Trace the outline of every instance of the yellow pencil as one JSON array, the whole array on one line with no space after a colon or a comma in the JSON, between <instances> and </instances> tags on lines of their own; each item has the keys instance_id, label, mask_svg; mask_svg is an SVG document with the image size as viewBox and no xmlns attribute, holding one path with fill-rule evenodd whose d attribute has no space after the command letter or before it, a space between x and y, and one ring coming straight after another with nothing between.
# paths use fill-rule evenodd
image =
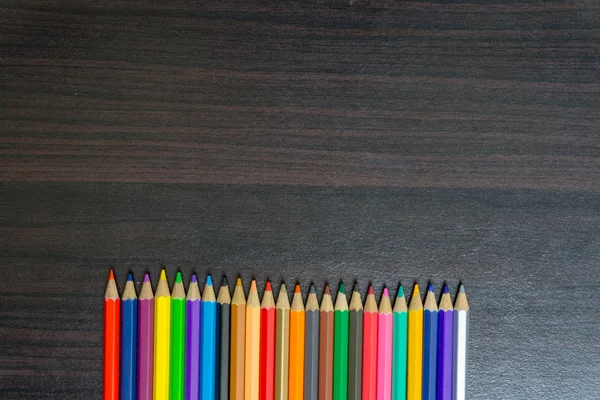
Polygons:
<instances>
[{"instance_id":1,"label":"yellow pencil","mask_svg":"<svg viewBox=\"0 0 600 400\"><path fill-rule=\"evenodd\" d=\"M259 394L259 379L260 357L260 302L256 285L256 281L252 280L246 306L245 350L245 363L244 386L245 393L244 400L258 400Z\"/></svg>"},{"instance_id":2,"label":"yellow pencil","mask_svg":"<svg viewBox=\"0 0 600 400\"><path fill-rule=\"evenodd\" d=\"M288 400L303 400L304 378L304 362L305 340L305 311L300 286L298 283L296 286L292 301L290 316L289 358L289 367L288 376L289 380L288 391Z\"/></svg>"},{"instance_id":3,"label":"yellow pencil","mask_svg":"<svg viewBox=\"0 0 600 400\"><path fill-rule=\"evenodd\" d=\"M423 329L423 320L424 312L419 290L418 284L415 284L412 296L408 310L408 341L407 364L407 400L421 400L422 396L422 373Z\"/></svg>"},{"instance_id":4,"label":"yellow pencil","mask_svg":"<svg viewBox=\"0 0 600 400\"><path fill-rule=\"evenodd\" d=\"M171 320L171 301L170 292L164 268L161 272L159 281L155 295L155 301L154 350L154 358L153 397L154 400L169 400L170 364L170 342Z\"/></svg>"},{"instance_id":5,"label":"yellow pencil","mask_svg":"<svg viewBox=\"0 0 600 400\"><path fill-rule=\"evenodd\" d=\"M231 317L230 328L231 332L230 349L230 400L244 400L244 362L245 328L246 302L241 279L238 277L231 302Z\"/></svg>"}]
</instances>

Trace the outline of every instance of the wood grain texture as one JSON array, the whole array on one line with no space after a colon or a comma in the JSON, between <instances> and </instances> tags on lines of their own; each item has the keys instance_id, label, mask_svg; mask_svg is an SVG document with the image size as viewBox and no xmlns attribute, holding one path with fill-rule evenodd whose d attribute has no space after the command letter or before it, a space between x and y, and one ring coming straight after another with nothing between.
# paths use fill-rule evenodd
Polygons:
<instances>
[{"instance_id":1,"label":"wood grain texture","mask_svg":"<svg viewBox=\"0 0 600 400\"><path fill-rule=\"evenodd\" d=\"M507 0L493 2L308 1L252 2L38 1L0 2L0 266L0 399L101 399L102 364L102 299L109 267L115 268L120 289L129 270L139 281L148 270L156 284L160 267L166 266L171 283L179 269L188 281L192 272L234 279L240 270L247 285L253 276L262 288L266 279L318 284L357 281L363 294L371 278L376 292L401 280L409 293L415 280L424 287L430 278L439 290L445 279L454 291L462 279L472 308L469 389L472 399L495 400L552 399L596 399L599 392L600 266L600 65L600 3L589 0L550 2Z\"/></svg>"},{"instance_id":2,"label":"wood grain texture","mask_svg":"<svg viewBox=\"0 0 600 400\"><path fill-rule=\"evenodd\" d=\"M600 189L600 145L597 136L600 123L600 71L597 54L600 46L600 3L593 1L549 2L505 0L491 4L416 2L313 3L284 1L265 4L233 2L60 2L53 4L37 1L5 2L0 15L3 83L0 119L4 133L0 140L0 181L22 181L271 184L572 189Z\"/></svg>"}]
</instances>

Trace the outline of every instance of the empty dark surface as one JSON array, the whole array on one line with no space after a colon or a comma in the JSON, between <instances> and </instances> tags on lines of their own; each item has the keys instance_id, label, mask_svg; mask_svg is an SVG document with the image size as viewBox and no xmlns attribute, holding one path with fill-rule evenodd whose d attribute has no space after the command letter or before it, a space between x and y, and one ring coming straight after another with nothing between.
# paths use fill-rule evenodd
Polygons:
<instances>
[{"instance_id":1,"label":"empty dark surface","mask_svg":"<svg viewBox=\"0 0 600 400\"><path fill-rule=\"evenodd\" d=\"M149 270L155 282L163 265L172 281L176 271L228 277L258 278L261 289L266 279L318 284L357 281L363 292L372 280L379 295L385 282L394 291L400 281L409 292L415 281L424 286L431 278L439 293L443 280L455 291L460 280L466 285L472 310L469 395L474 399L598 399L600 392L600 2L589 0L558 2L523 1L425 2L385 1L174 2L116 1L98 2L0 1L0 268L0 399L101 399L103 293L109 268L115 268L121 290L129 270L139 280Z\"/></svg>"}]
</instances>

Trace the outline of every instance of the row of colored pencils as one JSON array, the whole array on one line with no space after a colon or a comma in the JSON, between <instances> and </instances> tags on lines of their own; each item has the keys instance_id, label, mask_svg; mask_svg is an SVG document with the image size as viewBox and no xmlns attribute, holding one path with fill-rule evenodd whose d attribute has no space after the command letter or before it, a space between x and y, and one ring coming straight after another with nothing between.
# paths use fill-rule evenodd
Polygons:
<instances>
[{"instance_id":1,"label":"row of colored pencils","mask_svg":"<svg viewBox=\"0 0 600 400\"><path fill-rule=\"evenodd\" d=\"M247 296L238 277L232 297L224 278L217 297L210 275L201 294L197 278L193 275L186 294L181 273L177 273L174 286L170 289L163 269L155 294L146 273L138 298L131 273L120 298L111 270L105 296L104 399L109 400L360 400L462 400L467 398L467 371L469 328L469 306L462 284L453 305L448 286L444 286L438 306L433 288L430 284L423 304L416 284L408 306L401 286L393 303L386 287L377 306L373 288L369 287L364 306L359 291L353 291L348 302L345 287L341 283L334 304L330 290L326 284L320 304L312 284L305 304L297 284L290 304L286 286L282 284L276 301L270 281L266 285L261 302L254 279Z\"/></svg>"}]
</instances>

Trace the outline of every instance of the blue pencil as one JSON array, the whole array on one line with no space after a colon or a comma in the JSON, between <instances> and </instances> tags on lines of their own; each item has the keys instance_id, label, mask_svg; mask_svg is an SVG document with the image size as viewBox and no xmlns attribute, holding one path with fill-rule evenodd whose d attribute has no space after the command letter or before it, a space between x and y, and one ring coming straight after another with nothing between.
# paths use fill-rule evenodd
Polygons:
<instances>
[{"instance_id":1,"label":"blue pencil","mask_svg":"<svg viewBox=\"0 0 600 400\"><path fill-rule=\"evenodd\" d=\"M423 373L422 400L436 400L436 388L437 382L436 378L437 364L437 348L438 326L438 308L436 303L434 289L432 284L430 284L426 296L424 306L423 353Z\"/></svg>"},{"instance_id":2,"label":"blue pencil","mask_svg":"<svg viewBox=\"0 0 600 400\"><path fill-rule=\"evenodd\" d=\"M211 277L209 274L205 285L201 303L201 354L200 383L201 400L215 400L216 394L216 336L217 332L216 327L217 323L216 314L216 297Z\"/></svg>"},{"instance_id":3,"label":"blue pencil","mask_svg":"<svg viewBox=\"0 0 600 400\"><path fill-rule=\"evenodd\" d=\"M120 400L136 400L136 394L137 378L136 380L137 366L137 297L134 285L132 274L129 274L124 290L121 303L122 304L121 343L121 370L120 379L121 383Z\"/></svg>"}]
</instances>

